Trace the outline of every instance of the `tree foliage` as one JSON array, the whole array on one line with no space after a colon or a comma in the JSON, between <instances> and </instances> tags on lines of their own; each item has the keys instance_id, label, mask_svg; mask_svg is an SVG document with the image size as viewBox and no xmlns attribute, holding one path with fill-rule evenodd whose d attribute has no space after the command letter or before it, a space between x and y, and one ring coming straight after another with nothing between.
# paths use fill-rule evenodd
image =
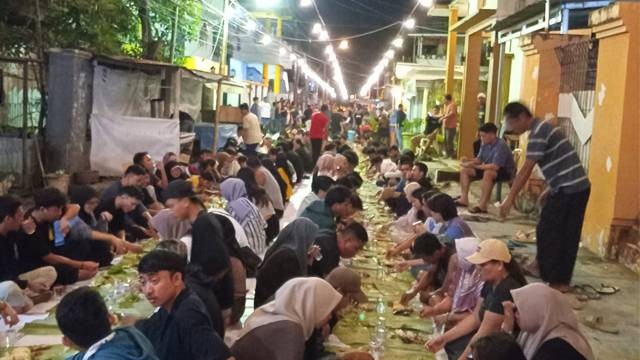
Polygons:
<instances>
[{"instance_id":1,"label":"tree foliage","mask_svg":"<svg viewBox=\"0 0 640 360\"><path fill-rule=\"evenodd\" d=\"M0 1L0 53L15 56L34 56L49 48L75 48L106 55L128 55L163 61L167 61L169 56L171 36L176 18L176 7L178 15L177 37L181 42L176 45L176 56L181 56L184 42L197 38L200 21L201 7L201 0L18 0ZM40 31L38 31L38 13L40 13Z\"/></svg>"}]
</instances>

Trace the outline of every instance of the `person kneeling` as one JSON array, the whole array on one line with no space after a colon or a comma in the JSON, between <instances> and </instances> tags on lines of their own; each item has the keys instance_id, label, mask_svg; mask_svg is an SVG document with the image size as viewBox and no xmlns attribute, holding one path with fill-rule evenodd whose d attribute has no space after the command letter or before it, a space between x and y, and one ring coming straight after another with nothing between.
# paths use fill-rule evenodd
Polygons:
<instances>
[{"instance_id":1,"label":"person kneeling","mask_svg":"<svg viewBox=\"0 0 640 360\"><path fill-rule=\"evenodd\" d=\"M469 206L469 199L468 195L471 182L475 180L482 180L480 199L478 205L470 209L470 213L486 213L494 184L497 182L509 181L513 178L515 170L515 166L511 150L504 140L497 137L497 127L492 123L486 123L479 128L479 135L482 143L477 157L470 160L463 158L461 160L460 183L461 189L461 196L456 205L465 206Z\"/></svg>"}]
</instances>

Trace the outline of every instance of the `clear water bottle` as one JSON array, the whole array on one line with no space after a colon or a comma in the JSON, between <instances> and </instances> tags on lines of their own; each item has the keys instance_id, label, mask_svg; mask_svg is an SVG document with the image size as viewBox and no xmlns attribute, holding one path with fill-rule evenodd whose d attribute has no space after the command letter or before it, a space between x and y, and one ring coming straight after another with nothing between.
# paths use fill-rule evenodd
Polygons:
<instances>
[{"instance_id":1,"label":"clear water bottle","mask_svg":"<svg viewBox=\"0 0 640 360\"><path fill-rule=\"evenodd\" d=\"M379 296L377 300L376 311L380 316L384 315L385 311L385 305L382 296Z\"/></svg>"}]
</instances>

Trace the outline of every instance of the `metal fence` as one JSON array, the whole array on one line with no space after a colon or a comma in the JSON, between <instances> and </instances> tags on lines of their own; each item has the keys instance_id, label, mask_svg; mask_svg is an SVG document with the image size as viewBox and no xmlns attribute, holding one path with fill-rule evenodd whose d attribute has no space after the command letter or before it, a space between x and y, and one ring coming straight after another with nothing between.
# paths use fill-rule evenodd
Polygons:
<instances>
[{"instance_id":1,"label":"metal fence","mask_svg":"<svg viewBox=\"0 0 640 360\"><path fill-rule=\"evenodd\" d=\"M596 83L598 48L598 39L585 38L585 39L556 49L556 54L561 66L561 70L560 93L571 94L575 99L584 117L585 117L593 110L596 94L595 89ZM590 139L583 143L579 138L570 118L559 118L559 124L568 139L574 147L585 169L588 169L588 165L590 150Z\"/></svg>"}]
</instances>

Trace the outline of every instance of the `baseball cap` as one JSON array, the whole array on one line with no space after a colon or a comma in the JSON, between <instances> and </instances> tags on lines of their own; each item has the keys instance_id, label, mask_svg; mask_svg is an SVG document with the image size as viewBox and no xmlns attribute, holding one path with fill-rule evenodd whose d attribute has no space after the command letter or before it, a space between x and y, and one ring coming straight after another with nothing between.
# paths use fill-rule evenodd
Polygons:
<instances>
[{"instance_id":1,"label":"baseball cap","mask_svg":"<svg viewBox=\"0 0 640 360\"><path fill-rule=\"evenodd\" d=\"M185 198L189 198L195 196L192 185L191 183L185 180L174 180L168 184L167 188L163 191L162 195L165 200L174 199Z\"/></svg>"},{"instance_id":2,"label":"baseball cap","mask_svg":"<svg viewBox=\"0 0 640 360\"><path fill-rule=\"evenodd\" d=\"M471 255L466 258L470 263L478 265L494 260L499 261L506 263L510 262L512 258L508 248L505 243L499 240L495 239L490 239L480 242L475 253Z\"/></svg>"},{"instance_id":3,"label":"baseball cap","mask_svg":"<svg viewBox=\"0 0 640 360\"><path fill-rule=\"evenodd\" d=\"M361 288L361 282L360 275L353 270L342 266L340 266L331 271L326 277L325 280L329 283L336 289L340 289L345 297L349 297L360 303L367 303L368 298Z\"/></svg>"}]
</instances>

